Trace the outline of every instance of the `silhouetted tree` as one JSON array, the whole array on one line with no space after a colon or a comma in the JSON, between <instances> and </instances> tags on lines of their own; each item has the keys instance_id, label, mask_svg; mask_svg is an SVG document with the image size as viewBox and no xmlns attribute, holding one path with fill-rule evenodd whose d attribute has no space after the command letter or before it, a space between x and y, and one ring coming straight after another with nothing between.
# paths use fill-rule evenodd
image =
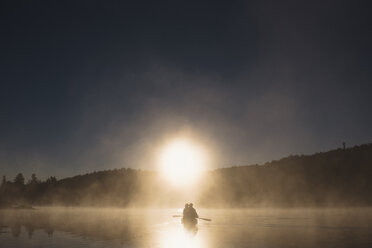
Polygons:
<instances>
[{"instance_id":1,"label":"silhouetted tree","mask_svg":"<svg viewBox=\"0 0 372 248\"><path fill-rule=\"evenodd\" d=\"M4 187L6 183L6 176L3 176L2 179L1 187Z\"/></svg>"},{"instance_id":2,"label":"silhouetted tree","mask_svg":"<svg viewBox=\"0 0 372 248\"><path fill-rule=\"evenodd\" d=\"M24 185L24 180L25 180L23 175L24 174L21 173L17 174L17 175L14 180L15 183L19 185Z\"/></svg>"},{"instance_id":3,"label":"silhouetted tree","mask_svg":"<svg viewBox=\"0 0 372 248\"><path fill-rule=\"evenodd\" d=\"M47 178L46 182L50 184L56 183L57 181L56 177L54 176L50 176L52 177Z\"/></svg>"},{"instance_id":4,"label":"silhouetted tree","mask_svg":"<svg viewBox=\"0 0 372 248\"><path fill-rule=\"evenodd\" d=\"M31 181L30 179L29 184L37 184L41 182L37 179L37 178L35 174L33 173L31 176Z\"/></svg>"}]
</instances>

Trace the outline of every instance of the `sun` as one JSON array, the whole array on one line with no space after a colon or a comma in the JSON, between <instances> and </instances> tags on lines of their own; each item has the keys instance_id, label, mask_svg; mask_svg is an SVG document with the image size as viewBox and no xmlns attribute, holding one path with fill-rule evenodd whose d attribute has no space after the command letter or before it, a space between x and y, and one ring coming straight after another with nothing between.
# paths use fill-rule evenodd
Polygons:
<instances>
[{"instance_id":1,"label":"sun","mask_svg":"<svg viewBox=\"0 0 372 248\"><path fill-rule=\"evenodd\" d=\"M202 148L188 140L180 139L175 140L166 145L160 154L160 161L159 161L162 174L164 178L174 185L190 185L196 182L205 168L206 164L206 155Z\"/></svg>"}]
</instances>

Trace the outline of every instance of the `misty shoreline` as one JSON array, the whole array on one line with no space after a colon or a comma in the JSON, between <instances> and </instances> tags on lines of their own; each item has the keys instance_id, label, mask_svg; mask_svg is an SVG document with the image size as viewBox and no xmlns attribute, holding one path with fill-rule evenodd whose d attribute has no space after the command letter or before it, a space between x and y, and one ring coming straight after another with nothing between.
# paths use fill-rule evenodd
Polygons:
<instances>
[{"instance_id":1,"label":"misty shoreline","mask_svg":"<svg viewBox=\"0 0 372 248\"><path fill-rule=\"evenodd\" d=\"M239 166L218 169L206 172L198 185L184 188L171 187L167 185L157 172L151 171L136 170L127 168L96 172L58 180L52 176L45 181L41 181L34 175L26 184L22 173L18 174L14 181L7 181L4 175L0 190L1 205L47 206L118 207L140 208L153 207L182 207L184 203L192 201L198 206L205 208L291 208L318 207L322 208L337 207L347 208L372 206L372 185L369 180L372 176L372 143L351 148L334 150L327 152L303 156L296 155L269 162L263 165Z\"/></svg>"}]
</instances>

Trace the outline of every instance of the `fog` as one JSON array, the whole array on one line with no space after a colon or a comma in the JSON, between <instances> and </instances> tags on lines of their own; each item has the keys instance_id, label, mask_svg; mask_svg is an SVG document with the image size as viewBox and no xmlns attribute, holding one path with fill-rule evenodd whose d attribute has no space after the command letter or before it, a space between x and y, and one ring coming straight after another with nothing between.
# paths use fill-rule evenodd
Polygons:
<instances>
[{"instance_id":1,"label":"fog","mask_svg":"<svg viewBox=\"0 0 372 248\"><path fill-rule=\"evenodd\" d=\"M319 121L311 121L305 113L318 114L318 109L310 112L305 109L309 105L303 101L303 94L298 93L295 88L279 86L273 83L261 88L248 82L265 81L258 75L250 75L246 77L231 79L236 87L231 87L227 79L220 76L186 71L168 64L157 63L147 66L138 73L123 72L120 76L104 79L105 84L92 85L80 90L79 106L71 111L74 116L71 130L57 129L51 133L57 135L67 132L64 136L51 141L35 134L23 143L14 139L0 146L0 167L2 173L10 176L21 171L28 175L35 173L43 179L54 174L60 178L97 171L117 168L156 169L156 152L168 138L186 135L191 136L211 151L213 161L210 165L214 168L226 167L237 165L260 164L292 154L307 154L341 147L342 141L347 141L347 146L369 142L369 135L360 134L352 115L341 121L332 122L322 129ZM354 103L339 101L332 102L332 106L343 106ZM330 108L329 112L335 113L334 109ZM314 127L320 130L314 133ZM40 122L39 126L47 125ZM330 128L337 126L337 130Z\"/></svg>"},{"instance_id":2,"label":"fog","mask_svg":"<svg viewBox=\"0 0 372 248\"><path fill-rule=\"evenodd\" d=\"M21 172L14 179L3 176L0 188L1 204L6 207L21 205L93 206L138 207L177 207L182 206L187 202L193 202L202 207L208 207L212 208L221 207L235 208L240 207L360 207L371 206L372 202L370 179L372 174L370 166L372 159L372 143L350 148L338 149L306 156L291 156L261 165L239 166L227 168L213 169L206 167L198 173L197 181L194 174L188 175L192 180L174 180L174 177L186 177L188 164L183 163L174 164L176 170L171 170L167 167L156 170L136 170L129 168L93 172L68 178L59 179L51 177L41 181L35 174L30 178L25 178ZM189 154L175 153L182 156ZM186 167L177 170L178 166Z\"/></svg>"},{"instance_id":3,"label":"fog","mask_svg":"<svg viewBox=\"0 0 372 248\"><path fill-rule=\"evenodd\" d=\"M181 224L179 218L173 218L172 214L179 213L180 209L128 209L106 208L52 208L48 207L31 210L0 210L0 242L8 247L33 247L33 245L46 245L50 247L81 247L86 246L103 247L107 246L114 247L196 247L200 248L217 247L245 247L249 246L272 247L286 247L290 246L313 247L368 247L371 242L371 223L372 219L371 210L367 208L347 209L244 209L227 210L198 209L199 216L212 218L212 222L200 221L197 228L192 230L184 229Z\"/></svg>"},{"instance_id":4,"label":"fog","mask_svg":"<svg viewBox=\"0 0 372 248\"><path fill-rule=\"evenodd\" d=\"M198 248L221 247L372 247L371 223L372 189L372 119L371 28L372 18L369 1L269 1L208 1L37 1L5 1L1 10L0 106L0 247L12 248L103 247L194 247Z\"/></svg>"},{"instance_id":5,"label":"fog","mask_svg":"<svg viewBox=\"0 0 372 248\"><path fill-rule=\"evenodd\" d=\"M136 170L128 168L95 172L57 180L54 176L42 181L34 175L28 182L20 172L14 180L3 178L0 189L0 243L10 247L24 248L44 246L54 248L69 246L73 248L90 247L194 247L198 248L221 247L320 247L370 247L372 240L372 201L370 180L372 173L370 166L372 143L348 148L338 149L306 156L291 156L261 165L241 166L203 171L199 180L188 183L174 184L164 178L164 171ZM184 203L193 203L198 215L197 223L191 226L182 221Z\"/></svg>"}]
</instances>

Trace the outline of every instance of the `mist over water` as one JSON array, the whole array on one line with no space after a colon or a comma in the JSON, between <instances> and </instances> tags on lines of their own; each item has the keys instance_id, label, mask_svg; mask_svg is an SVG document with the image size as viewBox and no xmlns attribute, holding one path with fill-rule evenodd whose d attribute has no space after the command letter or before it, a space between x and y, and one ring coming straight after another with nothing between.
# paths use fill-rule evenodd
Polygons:
<instances>
[{"instance_id":1,"label":"mist over water","mask_svg":"<svg viewBox=\"0 0 372 248\"><path fill-rule=\"evenodd\" d=\"M91 247L157 247L161 248L176 247L217 248L234 247L238 248L251 247L372 247L372 204L370 179L372 174L370 163L372 159L372 143L352 148L335 150L309 156L291 156L262 165L233 167L210 171L203 174L199 183L194 185L182 184L176 186L167 181L159 172L124 169L96 172L58 180L52 177L42 182L34 175L27 183L20 172L12 182L3 177L0 189L0 247L15 247L19 248L38 247L70 247L74 248ZM183 213L183 205L192 201L200 218L196 226L183 225L180 218ZM174 177L173 173L165 174Z\"/></svg>"},{"instance_id":2,"label":"mist over water","mask_svg":"<svg viewBox=\"0 0 372 248\"><path fill-rule=\"evenodd\" d=\"M242 1L42 1L2 1L0 16L1 23L0 94L0 248L99 248L104 247L137 248L247 248L288 248L295 247L308 248L372 247L372 114L372 83L371 63L372 26L371 1L264 1L260 0Z\"/></svg>"},{"instance_id":3,"label":"mist over water","mask_svg":"<svg viewBox=\"0 0 372 248\"><path fill-rule=\"evenodd\" d=\"M71 208L44 207L33 210L0 210L0 246L9 248L16 247L24 248L33 247L69 247L73 248L90 247L157 247L161 248L176 247L194 247L198 248L221 247L372 247L372 212L370 208L347 209L215 209L198 209L199 216L211 218L211 222L200 220L196 228L188 229L181 224L180 219L171 216L180 213L181 209L129 209L107 208Z\"/></svg>"}]
</instances>

